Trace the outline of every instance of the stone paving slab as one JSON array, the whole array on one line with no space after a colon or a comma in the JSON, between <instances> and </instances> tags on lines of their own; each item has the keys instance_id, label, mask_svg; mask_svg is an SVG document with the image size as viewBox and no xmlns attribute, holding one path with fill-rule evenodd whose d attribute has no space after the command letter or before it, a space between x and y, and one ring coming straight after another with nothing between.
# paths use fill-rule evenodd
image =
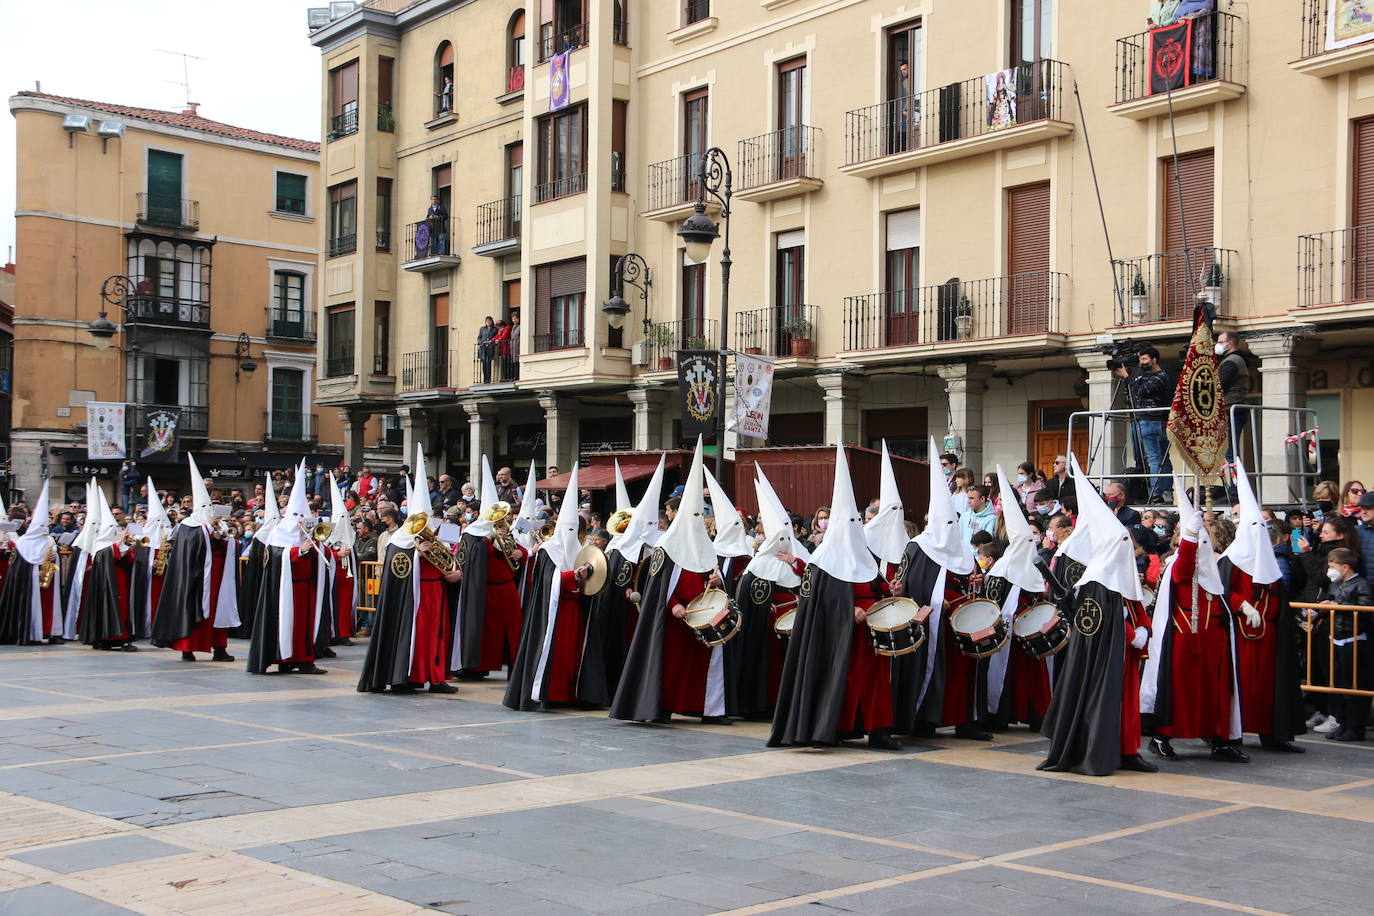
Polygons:
<instances>
[{"instance_id":1,"label":"stone paving slab","mask_svg":"<svg viewBox=\"0 0 1374 916\"><path fill-rule=\"evenodd\" d=\"M113 916L117 914L130 914L138 911L117 906L62 887L46 884L40 884L0 893L0 912L7 916L54 916L58 914L69 914L73 916Z\"/></svg>"}]
</instances>

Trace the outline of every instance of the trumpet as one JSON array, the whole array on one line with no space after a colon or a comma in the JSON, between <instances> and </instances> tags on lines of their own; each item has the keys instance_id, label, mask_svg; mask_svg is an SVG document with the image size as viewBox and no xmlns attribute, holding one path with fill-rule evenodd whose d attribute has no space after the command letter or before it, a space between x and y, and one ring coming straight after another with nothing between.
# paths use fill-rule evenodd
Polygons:
<instances>
[{"instance_id":1,"label":"trumpet","mask_svg":"<svg viewBox=\"0 0 1374 916\"><path fill-rule=\"evenodd\" d=\"M494 531L493 543L500 551L512 571L518 570L520 563L517 546L511 533L509 518L513 510L509 502L499 500L486 507L483 511L483 518L492 523Z\"/></svg>"},{"instance_id":2,"label":"trumpet","mask_svg":"<svg viewBox=\"0 0 1374 916\"><path fill-rule=\"evenodd\" d=\"M311 530L310 534L312 539L319 542L324 542L329 538L333 530L332 524L328 522L318 522Z\"/></svg>"},{"instance_id":3,"label":"trumpet","mask_svg":"<svg viewBox=\"0 0 1374 916\"><path fill-rule=\"evenodd\" d=\"M633 514L630 510L618 510L612 514L607 523L606 528L613 535L619 535L624 533L628 528L632 520Z\"/></svg>"},{"instance_id":4,"label":"trumpet","mask_svg":"<svg viewBox=\"0 0 1374 916\"><path fill-rule=\"evenodd\" d=\"M458 566L455 558L445 545L438 540L435 530L429 526L430 517L427 512L419 511L408 516L403 526L404 531L413 536L417 551L434 566L445 574L453 572Z\"/></svg>"},{"instance_id":5,"label":"trumpet","mask_svg":"<svg viewBox=\"0 0 1374 916\"><path fill-rule=\"evenodd\" d=\"M542 544L552 538L556 530L556 525L552 522L547 522L535 532L535 536L538 542Z\"/></svg>"}]
</instances>

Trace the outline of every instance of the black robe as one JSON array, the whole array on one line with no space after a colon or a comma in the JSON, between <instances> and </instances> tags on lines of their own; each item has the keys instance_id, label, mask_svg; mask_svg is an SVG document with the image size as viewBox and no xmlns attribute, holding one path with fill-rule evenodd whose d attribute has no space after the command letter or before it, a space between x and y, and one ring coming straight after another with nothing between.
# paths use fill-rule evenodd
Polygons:
<instances>
[{"instance_id":1,"label":"black robe","mask_svg":"<svg viewBox=\"0 0 1374 916\"><path fill-rule=\"evenodd\" d=\"M1289 597L1282 578L1267 585L1256 584L1255 589L1267 589L1280 602L1275 626L1276 656L1274 678L1274 693L1273 738L1280 741L1290 741L1307 731L1305 710L1301 687L1300 653L1302 644L1297 616L1290 607ZM1219 570L1223 583L1231 584L1234 568L1230 559L1219 557Z\"/></svg>"},{"instance_id":2,"label":"black robe","mask_svg":"<svg viewBox=\"0 0 1374 916\"><path fill-rule=\"evenodd\" d=\"M279 637L280 633L279 608L281 567L283 563L289 564L290 548L268 547L267 564L263 570L259 591L247 666L247 671L251 673L267 673L268 668L280 661ZM166 583L164 587L164 596L171 583Z\"/></svg>"},{"instance_id":3,"label":"black robe","mask_svg":"<svg viewBox=\"0 0 1374 916\"><path fill-rule=\"evenodd\" d=\"M507 688L503 700L504 705L514 710L535 711L549 708L542 701L534 698L533 690L546 637L552 642L548 634L548 626L557 626L557 607L549 608L555 582L562 574L557 565L545 550L539 550L536 555L532 585L523 597L523 621L520 643L515 660L509 671Z\"/></svg>"},{"instance_id":4,"label":"black robe","mask_svg":"<svg viewBox=\"0 0 1374 916\"><path fill-rule=\"evenodd\" d=\"M32 639L32 603L33 591L37 586L35 580L35 567L29 563L16 550L0 591L0 645L31 645L44 643L48 634L41 634L38 639ZM61 621L60 609L54 608L55 619Z\"/></svg>"},{"instance_id":5,"label":"black robe","mask_svg":"<svg viewBox=\"0 0 1374 916\"><path fill-rule=\"evenodd\" d=\"M626 591L634 586L636 566L617 550L607 552L607 585L587 602L588 615L585 640L577 682L577 695L583 702L599 706L609 706L616 692L628 653L631 620L636 611L627 598Z\"/></svg>"},{"instance_id":6,"label":"black robe","mask_svg":"<svg viewBox=\"0 0 1374 916\"><path fill-rule=\"evenodd\" d=\"M66 565L60 574L60 591L61 602L59 616L64 616L68 605L75 580L75 572L85 561L86 555L80 547L71 545L69 554L66 558Z\"/></svg>"},{"instance_id":7,"label":"black robe","mask_svg":"<svg viewBox=\"0 0 1374 916\"><path fill-rule=\"evenodd\" d=\"M662 659L665 628L673 619L670 609L676 565L662 548L655 548L649 561L650 569L642 594L640 617L611 707L610 717L630 721L651 721L661 715Z\"/></svg>"},{"instance_id":8,"label":"black robe","mask_svg":"<svg viewBox=\"0 0 1374 916\"><path fill-rule=\"evenodd\" d=\"M456 637L460 640L460 669L475 670L481 669L481 651L484 628L487 587L488 539L482 535L463 534L459 542L458 560L464 575L458 589L458 613Z\"/></svg>"},{"instance_id":9,"label":"black robe","mask_svg":"<svg viewBox=\"0 0 1374 916\"><path fill-rule=\"evenodd\" d=\"M838 721L843 708L851 642L854 630L854 585L831 576L813 564L808 567L799 590L797 615L786 655L768 746L819 745L837 745L840 739Z\"/></svg>"},{"instance_id":10,"label":"black robe","mask_svg":"<svg viewBox=\"0 0 1374 916\"><path fill-rule=\"evenodd\" d=\"M930 655L931 640L927 629L926 639L916 652L890 659L893 695L894 734L909 734L915 729L922 685L928 668L932 663ZM915 541L906 546L898 577L904 583L903 594L923 607L930 604L942 567L928 556ZM939 666L932 673L930 689L935 689L937 678L943 682L943 667ZM951 572L946 578L946 587L956 578ZM942 650L937 639L937 653ZM938 714L934 722L940 722Z\"/></svg>"},{"instance_id":11,"label":"black robe","mask_svg":"<svg viewBox=\"0 0 1374 916\"><path fill-rule=\"evenodd\" d=\"M1053 695L1041 730L1051 741L1048 756L1036 769L1099 776L1107 775L1118 769L1121 762L1121 724L1126 647L1123 598L1095 581L1078 588L1069 619L1077 632L1059 656Z\"/></svg>"},{"instance_id":12,"label":"black robe","mask_svg":"<svg viewBox=\"0 0 1374 916\"><path fill-rule=\"evenodd\" d=\"M151 638L151 632L147 614L155 614L155 608L151 608L149 604L152 576L152 564L155 551L150 547L136 546L134 566L130 578L130 610L133 633L138 638Z\"/></svg>"},{"instance_id":13,"label":"black robe","mask_svg":"<svg viewBox=\"0 0 1374 916\"><path fill-rule=\"evenodd\" d=\"M168 648L177 640L187 638L202 622L205 591L212 586L206 575L208 543L202 528L186 526L180 531L171 548L157 610L154 619L151 637L153 645ZM214 596L211 595L210 614L214 614ZM223 575L230 575L232 570L227 564ZM226 557L226 564L233 561Z\"/></svg>"},{"instance_id":14,"label":"black robe","mask_svg":"<svg viewBox=\"0 0 1374 916\"><path fill-rule=\"evenodd\" d=\"M270 549L261 541L254 537L249 545L246 562L241 566L242 575L237 594L240 626L230 631L230 635L236 638L251 638L253 632L259 596Z\"/></svg>"},{"instance_id":15,"label":"black robe","mask_svg":"<svg viewBox=\"0 0 1374 916\"><path fill-rule=\"evenodd\" d=\"M78 623L78 639L85 644L96 646L114 640L125 630L121 618L121 607L113 546L95 553L91 567L85 573Z\"/></svg>"},{"instance_id":16,"label":"black robe","mask_svg":"<svg viewBox=\"0 0 1374 916\"><path fill-rule=\"evenodd\" d=\"M753 719L771 719L774 709L769 701L769 661L771 641L776 638L773 616L774 593L778 591L786 591L767 579L756 577L752 572L744 571L739 577L735 593L736 603L742 614L742 630L724 647L725 699L727 715Z\"/></svg>"},{"instance_id":17,"label":"black robe","mask_svg":"<svg viewBox=\"0 0 1374 916\"><path fill-rule=\"evenodd\" d=\"M380 583L375 616L364 664L357 688L359 692L380 692L391 686L409 683L411 664L410 650L415 619L414 575L397 576L393 570L393 563L410 570L420 559L417 549L388 544L380 569ZM411 562L395 561L397 556L407 556Z\"/></svg>"}]
</instances>

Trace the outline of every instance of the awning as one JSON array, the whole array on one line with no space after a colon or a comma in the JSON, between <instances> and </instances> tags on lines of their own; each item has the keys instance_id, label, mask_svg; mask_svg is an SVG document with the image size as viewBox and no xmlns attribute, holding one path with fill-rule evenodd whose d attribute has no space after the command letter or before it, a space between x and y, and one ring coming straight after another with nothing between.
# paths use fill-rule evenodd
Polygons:
<instances>
[{"instance_id":1,"label":"awning","mask_svg":"<svg viewBox=\"0 0 1374 916\"><path fill-rule=\"evenodd\" d=\"M593 465L578 470L578 485L580 489L591 490L613 489L615 482L615 469L613 465ZM657 466L657 456L652 464L639 464L621 465L622 478L627 482L648 478L652 476ZM563 491L567 488L572 472L564 472L537 482L534 488L541 490Z\"/></svg>"}]
</instances>

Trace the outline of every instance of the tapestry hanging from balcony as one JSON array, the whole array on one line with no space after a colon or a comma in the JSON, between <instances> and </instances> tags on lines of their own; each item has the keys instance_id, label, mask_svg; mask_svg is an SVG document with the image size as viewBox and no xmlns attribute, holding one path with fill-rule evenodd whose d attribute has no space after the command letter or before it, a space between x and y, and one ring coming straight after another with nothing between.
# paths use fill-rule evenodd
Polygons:
<instances>
[{"instance_id":1,"label":"tapestry hanging from balcony","mask_svg":"<svg viewBox=\"0 0 1374 916\"><path fill-rule=\"evenodd\" d=\"M1173 25L1150 31L1150 89L1152 95L1182 88L1190 84L1189 62L1192 58L1193 27L1194 19L1180 21Z\"/></svg>"}]
</instances>

